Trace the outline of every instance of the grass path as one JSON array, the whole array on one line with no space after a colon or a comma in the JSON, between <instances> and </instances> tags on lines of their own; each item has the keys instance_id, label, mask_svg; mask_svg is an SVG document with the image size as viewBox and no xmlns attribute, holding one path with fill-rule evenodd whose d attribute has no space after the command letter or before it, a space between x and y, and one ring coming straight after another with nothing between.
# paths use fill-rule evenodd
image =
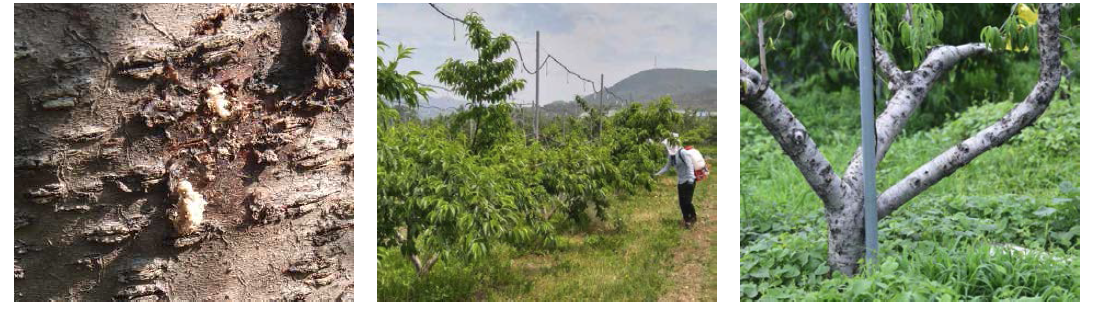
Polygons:
<instances>
[{"instance_id":1,"label":"grass path","mask_svg":"<svg viewBox=\"0 0 1100 313\"><path fill-rule=\"evenodd\" d=\"M701 190L696 190L695 203L698 220L692 231L682 232L679 246L673 249L673 263L674 268L670 276L672 284L671 289L658 300L663 301L680 301L684 302L707 301L717 301L717 232L718 226L716 193L717 173L715 169L714 175L708 178L706 185L700 184ZM673 185L673 179L662 179L662 185ZM662 186L672 188L675 186Z\"/></svg>"},{"instance_id":2,"label":"grass path","mask_svg":"<svg viewBox=\"0 0 1100 313\"><path fill-rule=\"evenodd\" d=\"M696 188L695 203L699 221L691 231L683 230L678 224L681 218L677 204L675 180L673 176L662 176L653 190L624 198L613 203L610 212L623 222L597 222L585 229L566 234L566 249L551 254L519 256L511 262L512 270L520 273L529 283L522 288L511 286L492 291L482 300L503 301L717 301L717 166L710 177Z\"/></svg>"}]
</instances>

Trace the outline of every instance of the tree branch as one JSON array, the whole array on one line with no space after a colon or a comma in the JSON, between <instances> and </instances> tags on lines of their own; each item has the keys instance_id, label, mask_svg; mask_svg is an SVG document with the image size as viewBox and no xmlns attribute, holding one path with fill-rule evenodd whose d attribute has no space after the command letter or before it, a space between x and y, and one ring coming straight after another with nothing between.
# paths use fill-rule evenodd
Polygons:
<instances>
[{"instance_id":1,"label":"tree branch","mask_svg":"<svg viewBox=\"0 0 1100 313\"><path fill-rule=\"evenodd\" d=\"M906 3L906 12L904 16L903 15L903 20L910 25L912 25L912 3Z\"/></svg>"},{"instance_id":2,"label":"tree branch","mask_svg":"<svg viewBox=\"0 0 1100 313\"><path fill-rule=\"evenodd\" d=\"M914 71L912 80L914 84L922 83L929 84L938 78L949 69L958 63L972 56L984 54L991 52L988 46L983 43L970 43L956 46L938 46L933 48L919 67Z\"/></svg>"},{"instance_id":3,"label":"tree branch","mask_svg":"<svg viewBox=\"0 0 1100 313\"><path fill-rule=\"evenodd\" d=\"M769 86L769 81L766 58L766 46L764 40L764 23L763 19L757 19L757 29L759 52L759 62L763 79L763 83L760 84L763 86Z\"/></svg>"},{"instance_id":4,"label":"tree branch","mask_svg":"<svg viewBox=\"0 0 1100 313\"><path fill-rule=\"evenodd\" d=\"M888 101L886 107L876 120L876 162L881 162L890 148L893 142L904 127L909 119L925 98L933 82L949 69L965 58L991 51L983 44L967 44L959 46L942 46L934 48L910 78L908 82L900 87ZM858 146L850 161L844 176L846 184L855 186L861 184L863 167L862 160L862 148Z\"/></svg>"},{"instance_id":5,"label":"tree branch","mask_svg":"<svg viewBox=\"0 0 1100 313\"><path fill-rule=\"evenodd\" d=\"M1042 4L1039 25L1040 77L1030 94L1024 101L1019 103L1001 119L973 136L950 148L903 179L883 193L878 201L880 219L887 216L908 201L928 188L967 164L983 153L1000 145L1019 133L1025 128L1033 124L1035 120L1045 112L1059 84L1061 67L1060 63L1059 20L1060 5L1056 4ZM956 62L975 50L989 50L982 45L973 45L966 48L940 50L940 56L945 59L943 66L949 66L948 61L954 58ZM926 63L920 70L924 71L926 66L934 67L939 65ZM941 69L932 69L932 73L937 73Z\"/></svg>"},{"instance_id":6,"label":"tree branch","mask_svg":"<svg viewBox=\"0 0 1100 313\"><path fill-rule=\"evenodd\" d=\"M437 254L432 255L426 262L422 262L418 254L411 254L410 258L413 264L418 277L422 277L426 275L430 271L434 264L438 261L439 255Z\"/></svg>"},{"instance_id":7,"label":"tree branch","mask_svg":"<svg viewBox=\"0 0 1100 313\"><path fill-rule=\"evenodd\" d=\"M901 70L897 66L886 51L876 39L874 43L874 52L875 62L879 68L888 78L888 80L896 85L899 85L907 79L909 73Z\"/></svg>"},{"instance_id":8,"label":"tree branch","mask_svg":"<svg viewBox=\"0 0 1100 313\"><path fill-rule=\"evenodd\" d=\"M876 160L881 161L888 151L896 137L904 127L914 111L920 106L927 94L933 82L957 63L971 56L987 53L991 51L985 44L978 44L972 43L958 46L942 46L934 48L916 71L911 76L908 82L900 87L887 103L886 107L876 120ZM862 171L861 148L857 148L850 162L844 178L857 178Z\"/></svg>"},{"instance_id":9,"label":"tree branch","mask_svg":"<svg viewBox=\"0 0 1100 313\"><path fill-rule=\"evenodd\" d=\"M767 86L761 84L762 80L761 76L742 59L740 67L741 95L741 104L750 109L762 122L803 175L806 180L828 209L837 209L842 207L843 190L838 176L833 171L830 163L820 152L804 126L782 102L776 93Z\"/></svg>"}]
</instances>

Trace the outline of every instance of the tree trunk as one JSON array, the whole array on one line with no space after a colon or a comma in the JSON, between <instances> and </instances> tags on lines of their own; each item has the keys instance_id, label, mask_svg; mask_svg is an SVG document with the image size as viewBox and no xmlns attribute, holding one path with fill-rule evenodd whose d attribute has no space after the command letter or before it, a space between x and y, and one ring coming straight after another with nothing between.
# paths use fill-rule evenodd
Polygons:
<instances>
[{"instance_id":1,"label":"tree trunk","mask_svg":"<svg viewBox=\"0 0 1100 313\"><path fill-rule=\"evenodd\" d=\"M15 301L351 301L354 295L353 194L353 42L351 5L306 5L126 4L96 5L16 4L15 8L15 245Z\"/></svg>"},{"instance_id":2,"label":"tree trunk","mask_svg":"<svg viewBox=\"0 0 1100 313\"><path fill-rule=\"evenodd\" d=\"M859 199L853 198L846 200L843 206L831 210L827 209L825 215L829 229L828 240L828 253L827 260L832 270L837 271L849 276L857 274L859 266L858 262L864 255L865 249L864 214L862 206L862 194Z\"/></svg>"}]
</instances>

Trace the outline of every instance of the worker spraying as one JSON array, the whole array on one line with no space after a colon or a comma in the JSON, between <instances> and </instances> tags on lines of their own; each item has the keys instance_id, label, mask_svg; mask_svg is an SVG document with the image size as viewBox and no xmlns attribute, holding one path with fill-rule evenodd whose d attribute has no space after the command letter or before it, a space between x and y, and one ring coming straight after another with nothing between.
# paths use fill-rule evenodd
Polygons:
<instances>
[{"instance_id":1,"label":"worker spraying","mask_svg":"<svg viewBox=\"0 0 1100 313\"><path fill-rule=\"evenodd\" d=\"M703 179L709 174L709 170L701 153L690 146L682 147L678 143L667 140L661 141L665 145L668 155L668 160L664 166L654 176L663 174L671 168L675 168L677 175L677 188L680 208L683 217L683 221L682 225L687 229L691 229L696 221L696 213L692 201L696 182ZM678 134L673 133L673 141L677 141Z\"/></svg>"}]
</instances>

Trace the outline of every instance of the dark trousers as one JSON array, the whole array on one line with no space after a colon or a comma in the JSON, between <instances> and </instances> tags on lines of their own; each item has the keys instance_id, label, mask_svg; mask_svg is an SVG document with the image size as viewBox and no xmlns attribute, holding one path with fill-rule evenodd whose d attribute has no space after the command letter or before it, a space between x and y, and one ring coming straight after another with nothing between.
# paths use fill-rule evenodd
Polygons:
<instances>
[{"instance_id":1,"label":"dark trousers","mask_svg":"<svg viewBox=\"0 0 1100 313\"><path fill-rule=\"evenodd\" d=\"M680 209L681 209L684 221L692 223L696 222L696 213L692 201L695 184L693 183L682 183L678 185L678 193Z\"/></svg>"}]
</instances>

